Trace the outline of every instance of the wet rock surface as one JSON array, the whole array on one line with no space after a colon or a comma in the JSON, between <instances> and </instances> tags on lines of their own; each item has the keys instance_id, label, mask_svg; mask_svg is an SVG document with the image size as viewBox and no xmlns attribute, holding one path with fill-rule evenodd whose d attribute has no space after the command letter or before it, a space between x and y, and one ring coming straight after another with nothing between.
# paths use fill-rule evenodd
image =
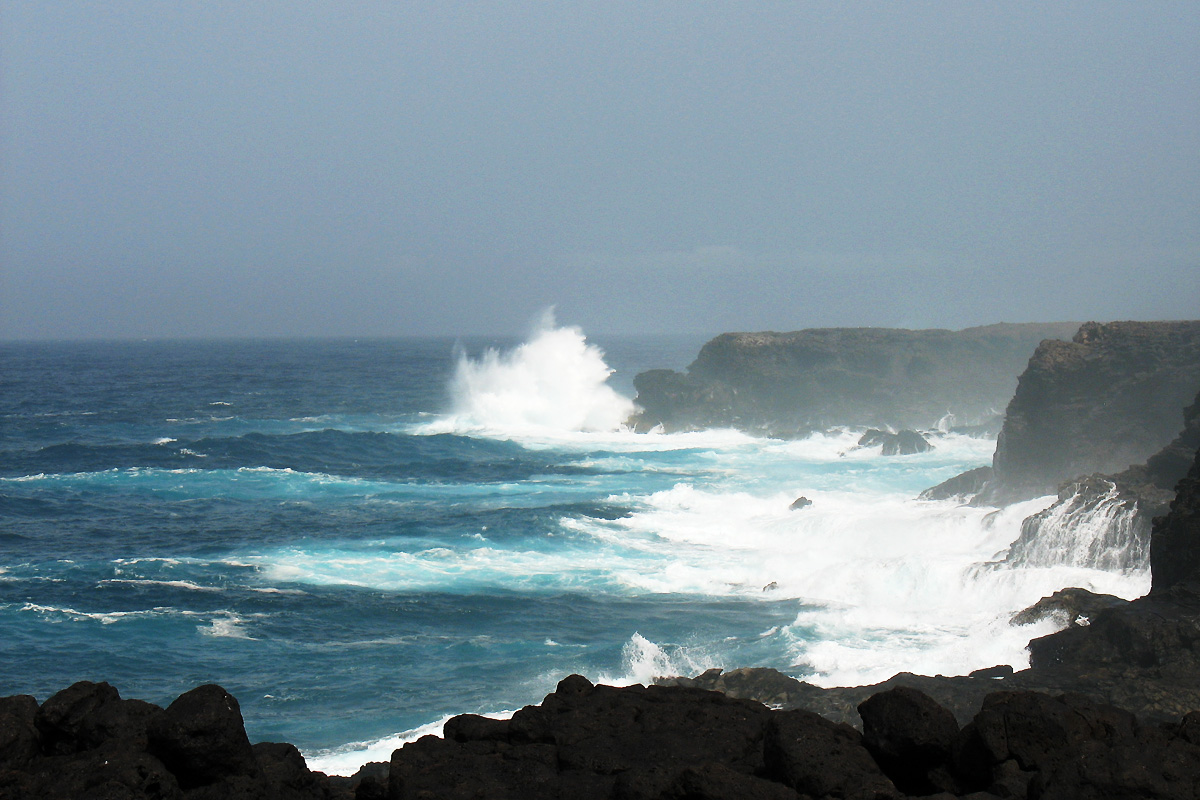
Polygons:
<instances>
[{"instance_id":1,"label":"wet rock surface","mask_svg":"<svg viewBox=\"0 0 1200 800\"><path fill-rule=\"evenodd\" d=\"M933 449L933 445L919 432L907 429L895 433L876 429L870 429L863 434L857 443L857 448L881 446L881 454L885 456L907 455L925 452Z\"/></svg>"},{"instance_id":2,"label":"wet rock surface","mask_svg":"<svg viewBox=\"0 0 1200 800\"><path fill-rule=\"evenodd\" d=\"M988 466L983 466L962 473L922 492L917 499L926 500L945 500L956 499L960 501L969 501L980 492L993 475L992 467Z\"/></svg>"}]
</instances>

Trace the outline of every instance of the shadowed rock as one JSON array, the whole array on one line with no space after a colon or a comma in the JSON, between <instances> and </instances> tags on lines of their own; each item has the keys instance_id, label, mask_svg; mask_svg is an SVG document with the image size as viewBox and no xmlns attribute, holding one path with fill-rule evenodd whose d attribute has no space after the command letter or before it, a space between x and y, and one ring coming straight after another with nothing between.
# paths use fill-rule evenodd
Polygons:
<instances>
[{"instance_id":1,"label":"shadowed rock","mask_svg":"<svg viewBox=\"0 0 1200 800\"><path fill-rule=\"evenodd\" d=\"M859 705L858 710L863 722L863 743L889 778L903 791L910 794L927 794L956 788L949 774L955 742L959 734L959 726L951 713L922 692L908 687L898 687L874 695Z\"/></svg>"},{"instance_id":2,"label":"shadowed rock","mask_svg":"<svg viewBox=\"0 0 1200 800\"><path fill-rule=\"evenodd\" d=\"M795 332L725 333L706 343L685 374L664 369L645 372L634 378L640 412L632 421L639 431L660 426L669 431L729 426L780 437L795 437L841 424L916 429L928 428L951 412L960 425L975 426L981 434L998 421L1001 410L1011 398L1019 375L1039 342L1047 338L1068 338L1079 328L1077 323L1002 324L956 331L871 328L809 329Z\"/></svg>"},{"instance_id":3,"label":"shadowed rock","mask_svg":"<svg viewBox=\"0 0 1200 800\"><path fill-rule=\"evenodd\" d=\"M968 501L978 494L992 477L993 473L991 466L983 466L962 473L922 492L917 499L924 500L940 500L957 499L963 501Z\"/></svg>"},{"instance_id":4,"label":"shadowed rock","mask_svg":"<svg viewBox=\"0 0 1200 800\"><path fill-rule=\"evenodd\" d=\"M1023 372L1008 407L993 459L994 477L975 502L1003 504L1057 492L1061 483L1093 473L1113 474L1143 462L1169 444L1178 432L1178 410L1191 403L1200 385L1200 321L1183 322L1141 322L1085 323L1070 342L1048 340L1039 345Z\"/></svg>"},{"instance_id":5,"label":"shadowed rock","mask_svg":"<svg viewBox=\"0 0 1200 800\"><path fill-rule=\"evenodd\" d=\"M934 447L918 432L906 429L896 433L875 429L870 429L863 434L857 443L857 447L868 447L881 446L881 455L887 456L915 454L930 451Z\"/></svg>"},{"instance_id":6,"label":"shadowed rock","mask_svg":"<svg viewBox=\"0 0 1200 800\"><path fill-rule=\"evenodd\" d=\"M259 766L245 732L239 705L234 697L217 685L210 684L195 688L176 699L149 730L149 748L175 775L184 789L207 785L226 778L258 776Z\"/></svg>"},{"instance_id":7,"label":"shadowed rock","mask_svg":"<svg viewBox=\"0 0 1200 800\"><path fill-rule=\"evenodd\" d=\"M817 797L860 798L875 800L899 797L899 792L882 772L862 743L862 736L850 726L832 722L811 712L795 710L778 712L770 717L766 727L763 745L766 774L796 791Z\"/></svg>"}]
</instances>

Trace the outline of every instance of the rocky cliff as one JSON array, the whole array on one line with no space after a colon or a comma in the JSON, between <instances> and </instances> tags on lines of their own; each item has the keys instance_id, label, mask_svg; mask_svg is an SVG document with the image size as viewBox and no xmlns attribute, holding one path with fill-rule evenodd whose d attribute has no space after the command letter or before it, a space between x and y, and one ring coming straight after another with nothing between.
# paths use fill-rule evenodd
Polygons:
<instances>
[{"instance_id":1,"label":"rocky cliff","mask_svg":"<svg viewBox=\"0 0 1200 800\"><path fill-rule=\"evenodd\" d=\"M976 501L1001 504L1057 492L1063 482L1094 473L1114 474L1140 463L1168 444L1178 433L1179 409L1189 404L1200 388L1200 321L1181 322L1143 322L1085 323L1071 341L1048 340L1039 345L1021 376L1005 415L993 460L993 476Z\"/></svg>"},{"instance_id":2,"label":"rocky cliff","mask_svg":"<svg viewBox=\"0 0 1200 800\"><path fill-rule=\"evenodd\" d=\"M929 428L949 413L957 426L995 426L1016 385L1016 378L1042 339L1072 336L1079 326L1075 323L1000 324L957 331L868 328L812 329L788 333L724 333L707 343L685 373L656 369L636 376L637 403L642 411L632 420L639 431L660 425L668 431L728 426L778 436L795 436L837 425L901 428Z\"/></svg>"},{"instance_id":3,"label":"rocky cliff","mask_svg":"<svg viewBox=\"0 0 1200 800\"><path fill-rule=\"evenodd\" d=\"M1151 523L1154 518L1167 512L1179 481L1185 477L1200 443L1200 397L1199 393L1191 405L1183 410L1184 427L1175 439L1143 464L1138 464L1112 475L1094 474L1069 481L1060 487L1058 499L1048 508L1024 520L1020 537L1012 544L1004 560L1006 566L1035 567L1069 565L1108 570L1144 569L1150 565ZM1170 571L1171 565L1159 558L1159 572Z\"/></svg>"}]
</instances>

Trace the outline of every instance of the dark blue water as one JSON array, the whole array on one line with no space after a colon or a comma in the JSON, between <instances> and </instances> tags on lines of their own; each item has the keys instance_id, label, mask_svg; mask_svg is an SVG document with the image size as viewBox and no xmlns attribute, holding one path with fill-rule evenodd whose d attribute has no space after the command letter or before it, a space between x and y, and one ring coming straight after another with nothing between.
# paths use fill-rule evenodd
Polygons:
<instances>
[{"instance_id":1,"label":"dark blue water","mask_svg":"<svg viewBox=\"0 0 1200 800\"><path fill-rule=\"evenodd\" d=\"M511 349L517 342L428 340L60 343L0 343L0 695L29 692L41 699L79 679L108 680L128 696L164 704L198 683L218 682L239 697L251 739L293 741L326 770L357 766L366 755L330 756L350 743L383 740L460 712L497 712L537 701L568 673L621 683L718 666L772 666L829 683L884 677L901 668L942 671L1021 658L1028 633L1006 634L1006 613L1055 583L1085 585L1079 576L968 579L970 568L1014 539L1021 518L911 501L920 489L990 459L991 442L949 437L928 454L889 459L853 448L853 431L789 444L722 431L670 436L574 428L572 412L594 406L599 419L620 411L638 370L686 366L702 344L698 339L600 339L612 377L576 331L558 329L506 357L478 358L485 345ZM470 379L453 382L462 349L472 355ZM787 508L799 493L815 501L800 515Z\"/></svg>"}]
</instances>

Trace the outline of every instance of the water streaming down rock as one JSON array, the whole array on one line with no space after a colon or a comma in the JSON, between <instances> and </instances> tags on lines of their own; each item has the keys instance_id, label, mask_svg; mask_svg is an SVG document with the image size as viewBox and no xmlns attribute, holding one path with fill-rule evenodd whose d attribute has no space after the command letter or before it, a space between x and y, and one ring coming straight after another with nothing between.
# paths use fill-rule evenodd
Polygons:
<instances>
[{"instance_id":1,"label":"water streaming down rock","mask_svg":"<svg viewBox=\"0 0 1200 800\"><path fill-rule=\"evenodd\" d=\"M1149 568L1150 527L1144 515L1139 515L1137 502L1122 495L1115 482L1096 476L1066 485L1060 495L1059 500L1048 508L1025 519L1022 524L1020 536L1012 545L1002 563L1009 567L1073 566L1115 572L1145 571Z\"/></svg>"}]
</instances>

